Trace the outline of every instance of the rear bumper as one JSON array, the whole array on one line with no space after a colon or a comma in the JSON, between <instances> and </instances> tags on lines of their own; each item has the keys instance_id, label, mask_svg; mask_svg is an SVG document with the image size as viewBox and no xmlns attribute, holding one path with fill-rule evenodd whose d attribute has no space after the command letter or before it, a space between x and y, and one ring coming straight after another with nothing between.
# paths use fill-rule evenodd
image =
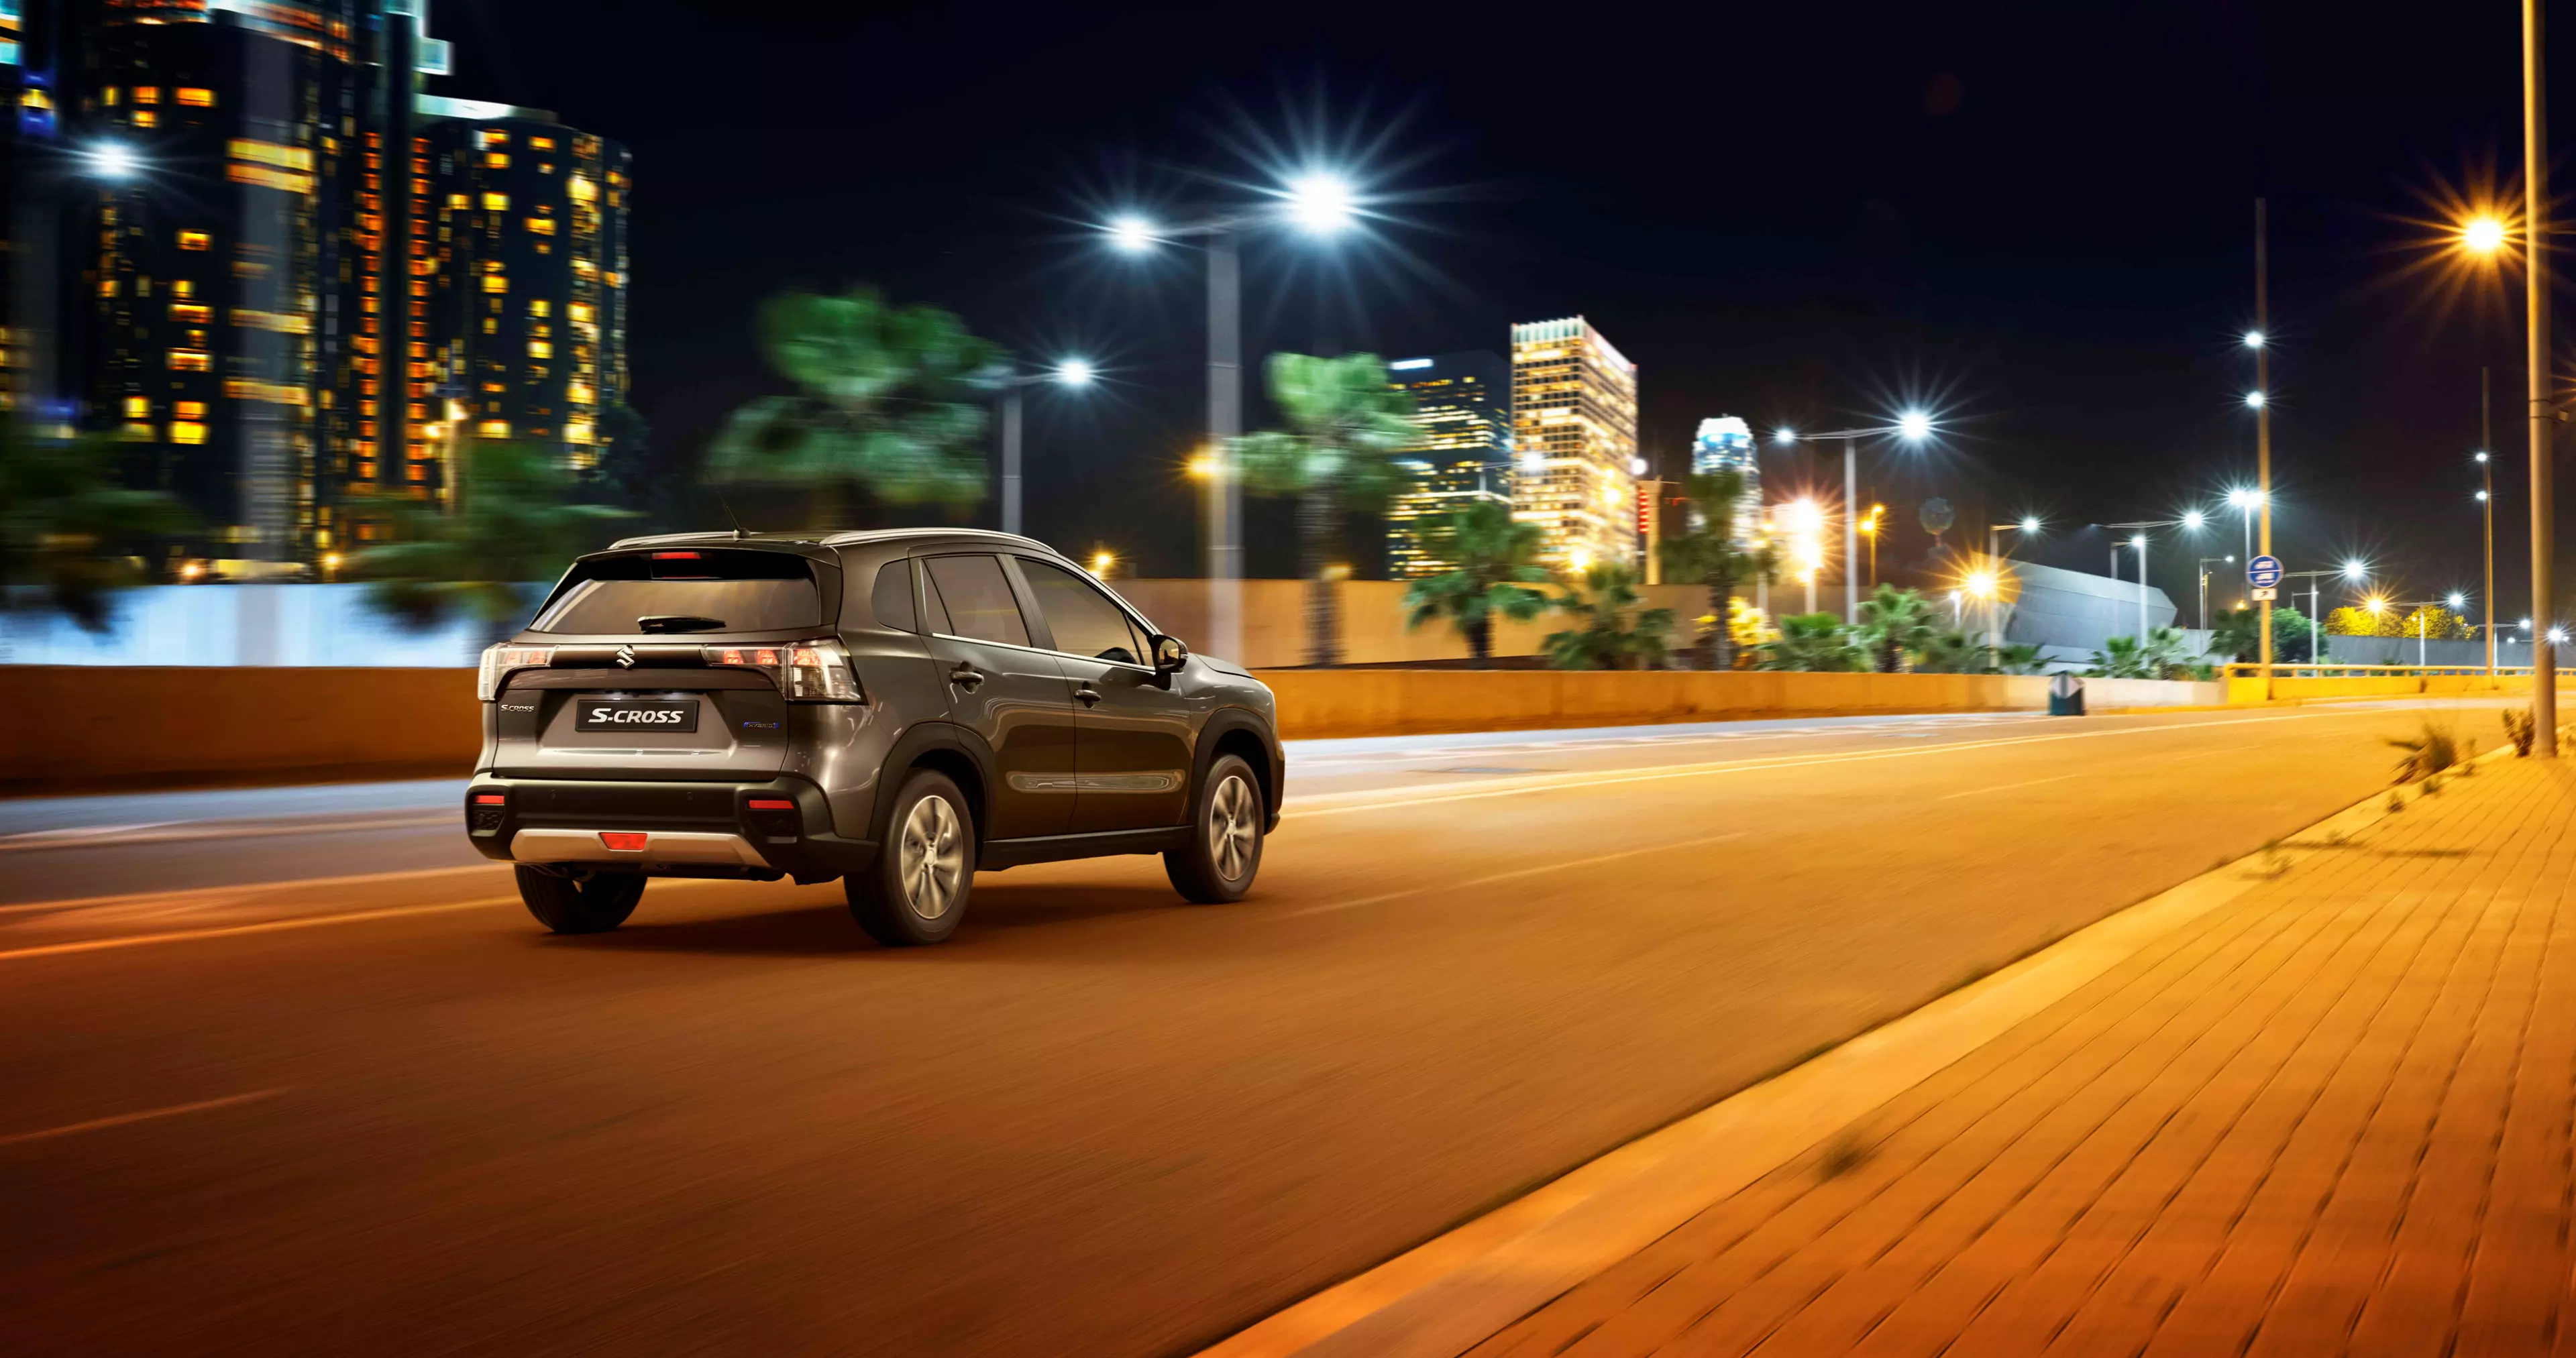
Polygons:
<instances>
[{"instance_id":1,"label":"rear bumper","mask_svg":"<svg viewBox=\"0 0 2576 1358\"><path fill-rule=\"evenodd\" d=\"M735 782L619 781L512 778L483 773L468 786L462 808L470 843L488 858L509 862L623 868L659 875L788 876L809 883L864 871L874 863L877 845L834 835L831 809L819 786L797 777Z\"/></svg>"}]
</instances>

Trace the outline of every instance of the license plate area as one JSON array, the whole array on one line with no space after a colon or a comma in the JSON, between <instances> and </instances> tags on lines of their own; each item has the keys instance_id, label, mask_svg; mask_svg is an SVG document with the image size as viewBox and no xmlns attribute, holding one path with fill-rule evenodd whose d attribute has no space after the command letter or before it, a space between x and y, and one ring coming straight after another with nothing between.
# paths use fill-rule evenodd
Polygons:
<instances>
[{"instance_id":1,"label":"license plate area","mask_svg":"<svg viewBox=\"0 0 2576 1358\"><path fill-rule=\"evenodd\" d=\"M579 733L605 733L654 734L695 733L699 728L700 699L693 697L652 697L606 694L587 694L577 697L574 730Z\"/></svg>"}]
</instances>

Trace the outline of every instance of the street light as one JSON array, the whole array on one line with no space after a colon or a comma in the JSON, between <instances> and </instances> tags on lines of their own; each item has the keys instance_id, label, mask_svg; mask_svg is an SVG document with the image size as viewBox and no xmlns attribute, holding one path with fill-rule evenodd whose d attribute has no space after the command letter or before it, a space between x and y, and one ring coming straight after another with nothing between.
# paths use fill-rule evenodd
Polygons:
<instances>
[{"instance_id":1,"label":"street light","mask_svg":"<svg viewBox=\"0 0 2576 1358\"><path fill-rule=\"evenodd\" d=\"M2506 227L2501 219L2489 213L2480 213L2470 218L2460 226L2459 245L2472 253L2483 256L2491 256L2501 251L2506 239Z\"/></svg>"},{"instance_id":2,"label":"street light","mask_svg":"<svg viewBox=\"0 0 2576 1358\"><path fill-rule=\"evenodd\" d=\"M2266 405L2266 396L2260 389L2247 392L2244 398L2245 404L2249 407L2259 409Z\"/></svg>"},{"instance_id":3,"label":"street light","mask_svg":"<svg viewBox=\"0 0 2576 1358\"><path fill-rule=\"evenodd\" d=\"M2118 552L2124 545L2136 551L2139 565L2138 615L2139 623L2137 638L2142 648L2146 643L2149 630L2149 614L2147 573L2149 541L2144 529L2160 525L2150 522L2136 522L2096 525L2111 530L2133 530L2132 536L2125 542L2114 539L2111 545L2110 562L2112 576L2116 581Z\"/></svg>"},{"instance_id":4,"label":"street light","mask_svg":"<svg viewBox=\"0 0 2576 1358\"><path fill-rule=\"evenodd\" d=\"M1233 444L1242 433L1241 290L1238 238L1249 230L1281 220L1315 237L1329 237L1353 224L1360 202L1350 182L1338 175L1310 169L1274 192L1281 206L1273 212L1236 211L1168 228L1132 211L1111 216L1100 228L1113 247L1132 256L1164 242L1200 240L1206 256L1208 294L1209 468L1197 477L1202 481L1209 602L1209 653L1224 657L1242 657L1242 498L1239 478L1233 474Z\"/></svg>"},{"instance_id":5,"label":"street light","mask_svg":"<svg viewBox=\"0 0 2576 1358\"><path fill-rule=\"evenodd\" d=\"M2217 558L2199 558L2196 563L2199 594L2199 611L2202 630L2209 630L2208 609L2208 589L2210 574L2206 569L2210 563L2233 564L2238 560L2233 554Z\"/></svg>"},{"instance_id":6,"label":"street light","mask_svg":"<svg viewBox=\"0 0 2576 1358\"><path fill-rule=\"evenodd\" d=\"M1022 473L1023 419L1021 389L1031 385L1048 382L1071 387L1085 386L1095 378L1095 368L1083 359L1064 359L1047 369L1022 374L1006 364L986 371L977 380L1002 393L1001 532L1016 534L1022 532Z\"/></svg>"},{"instance_id":7,"label":"street light","mask_svg":"<svg viewBox=\"0 0 2576 1358\"><path fill-rule=\"evenodd\" d=\"M1910 443L1920 443L1934 432L1933 417L1917 408L1901 411L1893 425L1850 429L1802 435L1786 427L1774 431L1775 442L1785 444L1839 440L1844 444L1846 552L1845 559L1846 625L1858 626L1858 577L1851 565L1859 550L1859 519L1852 511L1857 502L1857 438L1894 435Z\"/></svg>"},{"instance_id":8,"label":"street light","mask_svg":"<svg viewBox=\"0 0 2576 1358\"><path fill-rule=\"evenodd\" d=\"M2267 339L2261 330L2249 330L2243 337L2243 343L2246 348L2257 349L2263 348Z\"/></svg>"},{"instance_id":9,"label":"street light","mask_svg":"<svg viewBox=\"0 0 2576 1358\"><path fill-rule=\"evenodd\" d=\"M2015 531L2024 536L2035 534L2041 529L2041 520L2035 515L2027 515L2015 524L1991 524L1989 529L1987 587L1979 596L1987 602L1988 647L2001 647L1999 610L2004 558L2000 549L2000 532Z\"/></svg>"},{"instance_id":10,"label":"street light","mask_svg":"<svg viewBox=\"0 0 2576 1358\"><path fill-rule=\"evenodd\" d=\"M90 173L104 179L119 180L129 178L139 170L141 164L130 148L116 142L99 142L86 147L82 153Z\"/></svg>"},{"instance_id":11,"label":"street light","mask_svg":"<svg viewBox=\"0 0 2576 1358\"><path fill-rule=\"evenodd\" d=\"M2188 510L2182 517L2182 525L2186 530L2197 531L2201 529L2205 522L2205 516L2200 510Z\"/></svg>"},{"instance_id":12,"label":"street light","mask_svg":"<svg viewBox=\"0 0 2576 1358\"><path fill-rule=\"evenodd\" d=\"M2262 506L2266 497L2261 491L2248 487L2236 487L2228 491L2228 503L2239 510L2244 529L2244 556L2250 562L2253 555L2253 523L2256 510Z\"/></svg>"}]
</instances>

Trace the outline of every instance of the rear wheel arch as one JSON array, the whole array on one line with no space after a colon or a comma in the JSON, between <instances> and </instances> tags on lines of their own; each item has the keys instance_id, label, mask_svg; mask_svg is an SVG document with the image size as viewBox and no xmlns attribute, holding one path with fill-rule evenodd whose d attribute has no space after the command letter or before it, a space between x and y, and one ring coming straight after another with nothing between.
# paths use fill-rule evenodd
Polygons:
<instances>
[{"instance_id":1,"label":"rear wheel arch","mask_svg":"<svg viewBox=\"0 0 2576 1358\"><path fill-rule=\"evenodd\" d=\"M941 773L955 783L970 807L979 849L990 813L990 757L981 740L968 729L948 721L919 721L899 739L885 761L879 778L871 823L874 838L882 845L892 833L889 821L893 803L904 781L916 770L929 769Z\"/></svg>"}]
</instances>

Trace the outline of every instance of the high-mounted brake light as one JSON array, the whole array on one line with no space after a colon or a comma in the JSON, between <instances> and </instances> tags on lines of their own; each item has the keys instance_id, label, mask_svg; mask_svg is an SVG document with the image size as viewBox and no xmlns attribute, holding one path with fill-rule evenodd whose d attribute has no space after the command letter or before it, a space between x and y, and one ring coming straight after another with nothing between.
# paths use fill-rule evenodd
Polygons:
<instances>
[{"instance_id":1,"label":"high-mounted brake light","mask_svg":"<svg viewBox=\"0 0 2576 1358\"><path fill-rule=\"evenodd\" d=\"M544 667L550 664L554 648L549 646L521 646L504 643L487 648L482 654L478 678L478 699L487 702L494 701L500 688L510 674L518 669Z\"/></svg>"},{"instance_id":2,"label":"high-mounted brake light","mask_svg":"<svg viewBox=\"0 0 2576 1358\"><path fill-rule=\"evenodd\" d=\"M651 554L651 559L658 560L698 560L703 559L701 553L693 551L660 551Z\"/></svg>"}]
</instances>

